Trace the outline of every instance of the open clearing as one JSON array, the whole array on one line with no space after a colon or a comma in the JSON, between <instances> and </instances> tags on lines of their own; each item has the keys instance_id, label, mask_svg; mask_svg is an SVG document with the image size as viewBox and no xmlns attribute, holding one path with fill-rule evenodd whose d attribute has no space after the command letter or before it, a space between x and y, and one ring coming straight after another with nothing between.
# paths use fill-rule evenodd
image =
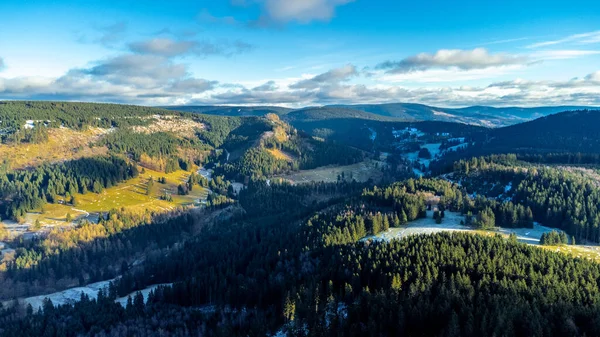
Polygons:
<instances>
[{"instance_id":1,"label":"open clearing","mask_svg":"<svg viewBox=\"0 0 600 337\"><path fill-rule=\"evenodd\" d=\"M26 215L24 225L8 221L3 223L12 235L25 234L38 219L44 232L56 227L63 227L68 228L78 221L85 219L96 223L99 213L106 212L112 209L119 209L124 206L128 212L139 213L148 210L162 212L170 210L177 206L198 205L207 198L209 190L196 185L189 194L183 196L177 195L177 186L188 180L190 172L178 171L167 174L146 169L146 172L133 179L121 183L105 190L99 194L89 192L85 194L76 194L77 205L73 206L62 203L44 205L43 211L31 212ZM171 194L174 202L160 200L160 196L166 193ZM154 182L150 195L146 194L148 181L152 177ZM166 178L166 184L162 184L157 181L160 176ZM66 219L67 214L71 215L73 222L67 224Z\"/></svg>"},{"instance_id":2,"label":"open clearing","mask_svg":"<svg viewBox=\"0 0 600 337\"><path fill-rule=\"evenodd\" d=\"M477 230L461 224L464 219L464 215L456 212L445 212L445 216L441 224L436 224L433 218L433 211L427 211L427 218L418 219L398 228L392 228L375 236L368 237L362 240L371 239L389 241L395 239L400 239L410 235L431 234L441 232L470 232L483 235L492 235L499 234L507 238L512 233L516 233L518 241L547 249L558 252L566 253L574 257L590 259L600 261L600 247L584 245L542 246L538 244L542 234L550 232L557 229L546 227L536 223L533 228L497 228L493 230Z\"/></svg>"},{"instance_id":3,"label":"open clearing","mask_svg":"<svg viewBox=\"0 0 600 337\"><path fill-rule=\"evenodd\" d=\"M288 154L278 149L272 148L274 149L267 149L267 151L277 159L285 160L289 162L293 161L293 158Z\"/></svg>"},{"instance_id":4,"label":"open clearing","mask_svg":"<svg viewBox=\"0 0 600 337\"><path fill-rule=\"evenodd\" d=\"M382 174L380 168L381 163L376 161L368 160L359 163L345 166L328 166L310 170L302 170L286 175L275 177L277 178L281 178L295 184L314 182L336 182L343 172L345 179L350 180L354 179L360 182L364 182L370 179L377 180L381 178Z\"/></svg>"},{"instance_id":5,"label":"open clearing","mask_svg":"<svg viewBox=\"0 0 600 337\"><path fill-rule=\"evenodd\" d=\"M410 161L425 165L428 168L430 163L440 152L440 147L441 143L433 143L429 144L425 144L420 147L425 148L429 151L431 155L431 159L427 159L419 158L419 151L416 151L402 154L403 157Z\"/></svg>"},{"instance_id":6,"label":"open clearing","mask_svg":"<svg viewBox=\"0 0 600 337\"><path fill-rule=\"evenodd\" d=\"M135 132L144 133L171 132L191 138L193 138L198 131L205 129L205 125L190 119L176 116L153 116L154 122L146 126L135 126L132 128Z\"/></svg>"},{"instance_id":7,"label":"open clearing","mask_svg":"<svg viewBox=\"0 0 600 337\"><path fill-rule=\"evenodd\" d=\"M55 306L68 304L72 304L79 301L82 293L86 294L90 299L96 299L100 289L107 291L110 283L111 282L117 280L114 279L94 283L81 287L72 288L49 294L19 299L20 302L26 305L31 304L34 310L36 311L42 308L45 299L50 299ZM136 291L118 299L115 301L125 307L129 296L134 297L138 292L142 294L145 301L147 301L149 293L160 286L170 286L173 284L161 284L150 286L142 290ZM11 305L8 300L4 305Z\"/></svg>"},{"instance_id":8,"label":"open clearing","mask_svg":"<svg viewBox=\"0 0 600 337\"><path fill-rule=\"evenodd\" d=\"M24 143L20 144L0 145L0 159L8 161L10 169L17 169L29 167L38 166L44 163L54 163L69 160L105 154L108 148L99 146L89 147L89 143L98 141L97 140L109 131L109 129L95 128L90 128L85 131L77 131L66 128L48 128L48 141L40 144L34 144Z\"/></svg>"}]
</instances>

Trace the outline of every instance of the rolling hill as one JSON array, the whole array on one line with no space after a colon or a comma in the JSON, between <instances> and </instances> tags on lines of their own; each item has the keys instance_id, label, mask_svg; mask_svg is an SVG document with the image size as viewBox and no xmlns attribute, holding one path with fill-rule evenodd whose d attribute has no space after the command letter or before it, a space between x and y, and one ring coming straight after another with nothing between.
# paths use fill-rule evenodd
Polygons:
<instances>
[{"instance_id":1,"label":"rolling hill","mask_svg":"<svg viewBox=\"0 0 600 337\"><path fill-rule=\"evenodd\" d=\"M294 110L289 108L273 106L250 106L252 107L244 106L167 106L163 108L185 112L201 113L203 114L223 116L263 116L269 113L274 113L278 115L284 115Z\"/></svg>"},{"instance_id":2,"label":"rolling hill","mask_svg":"<svg viewBox=\"0 0 600 337\"><path fill-rule=\"evenodd\" d=\"M600 131L597 126L600 121L600 110L578 110L564 112L539 118L535 120L490 131L490 138L485 147L502 149L519 150L529 150L537 152L567 152L600 153Z\"/></svg>"},{"instance_id":3,"label":"rolling hill","mask_svg":"<svg viewBox=\"0 0 600 337\"><path fill-rule=\"evenodd\" d=\"M388 104L334 105L319 107L308 107L297 109L273 106L257 106L253 107L241 106L168 106L163 108L174 110L224 116L261 116L271 112L277 114L290 123L297 123L307 121L339 119L351 119L412 122L419 121L436 121L462 123L494 128L513 125L560 112L565 111L582 110L590 107L563 106L533 107L529 108L517 107L502 107L476 106L460 108L444 108L412 103L392 103Z\"/></svg>"},{"instance_id":4,"label":"rolling hill","mask_svg":"<svg viewBox=\"0 0 600 337\"><path fill-rule=\"evenodd\" d=\"M424 105L420 104L402 103L394 103L390 104L360 105L333 106L365 111L374 114L407 120L421 121L426 120L456 122L471 124L489 127L501 127L516 124L563 111L584 109L584 107L565 106L549 107L534 107L530 108L512 107L502 107L476 106L461 108L443 108Z\"/></svg>"}]
</instances>

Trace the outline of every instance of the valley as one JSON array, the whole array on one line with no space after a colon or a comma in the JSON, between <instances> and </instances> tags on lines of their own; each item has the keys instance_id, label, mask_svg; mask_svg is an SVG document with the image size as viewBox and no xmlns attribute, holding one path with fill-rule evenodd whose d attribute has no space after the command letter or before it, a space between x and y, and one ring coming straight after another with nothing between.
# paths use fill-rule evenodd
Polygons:
<instances>
[{"instance_id":1,"label":"valley","mask_svg":"<svg viewBox=\"0 0 600 337\"><path fill-rule=\"evenodd\" d=\"M30 106L12 101L10 109L0 107L0 115L17 116L15 132L5 134L0 148L8 155L0 179L1 242L0 297L5 315L41 308L40 319L56 306L72 318L83 304L135 317L135 310L197 312L200 316L189 323L207 322L218 317L226 327L253 319L239 317L250 307L262 322L245 331L288 332L304 324L316 332L313 320L345 319L357 313L356 301L375 300L365 289L376 289L388 297L409 295L421 281L446 288L439 275L458 275L442 266L449 264L475 280L474 269L463 269L461 260L476 265L498 278L511 269L539 289L536 267L547 273L547 265L578 266L577 273L600 271L600 221L597 154L584 144L564 144L574 138L567 127L548 137L543 131L518 138L513 136L520 124L502 129L435 121L402 121L358 113L337 120L344 107L323 113L324 108L299 110L243 109L202 108L215 115L148 108L69 104ZM587 113L564 112L532 122L537 130L549 129L548 123L578 124L593 117ZM314 306L314 298L328 297L328 307L344 307L345 313L324 309L312 318L305 309ZM557 274L550 281L558 287L573 281ZM44 118L61 122L30 125L29 121ZM437 277L412 268L425 264ZM520 144L542 142L534 151ZM307 286L310 294L284 284ZM286 319L293 303L295 320ZM89 108L100 117L79 113ZM60 112L50 113L46 106L60 107ZM421 303L430 303L426 296L415 298ZM557 267L556 274L575 268ZM481 279L486 293L494 290ZM370 267L367 275L356 263ZM332 291L315 285L326 282ZM586 154L573 153L575 145ZM447 116L436 109L434 116ZM223 116L234 112L244 116Z\"/></svg>"},{"instance_id":2,"label":"valley","mask_svg":"<svg viewBox=\"0 0 600 337\"><path fill-rule=\"evenodd\" d=\"M0 337L587 337L600 336L600 1L419 1L363 0L87 1L67 0L37 1L1 0L0 14Z\"/></svg>"}]
</instances>

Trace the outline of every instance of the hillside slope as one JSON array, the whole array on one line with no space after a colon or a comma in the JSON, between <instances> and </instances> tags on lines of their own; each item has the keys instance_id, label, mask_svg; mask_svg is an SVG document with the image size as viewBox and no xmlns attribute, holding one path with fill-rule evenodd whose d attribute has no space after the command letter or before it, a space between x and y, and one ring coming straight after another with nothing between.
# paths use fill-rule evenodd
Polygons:
<instances>
[{"instance_id":1,"label":"hillside slope","mask_svg":"<svg viewBox=\"0 0 600 337\"><path fill-rule=\"evenodd\" d=\"M166 109L187 112L199 113L211 115L226 116L263 116L269 113L274 113L278 115L284 115L294 110L289 108L273 106L250 106L252 107L244 106L167 106Z\"/></svg>"},{"instance_id":2,"label":"hillside slope","mask_svg":"<svg viewBox=\"0 0 600 337\"><path fill-rule=\"evenodd\" d=\"M356 110L360 110L374 114L408 120L427 120L457 122L477 125L489 127L501 127L516 124L563 111L583 109L584 107L567 106L523 108L519 107L500 107L476 106L461 108L443 108L424 105L420 104L400 103L394 103L390 104L357 105L337 106L332 107L348 108Z\"/></svg>"},{"instance_id":3,"label":"hillside slope","mask_svg":"<svg viewBox=\"0 0 600 337\"><path fill-rule=\"evenodd\" d=\"M560 112L587 109L591 107L573 106L548 106L524 108L520 107L505 107L475 106L460 108L446 108L410 103L390 103L384 104L332 105L320 107L307 107L296 109L274 106L167 106L162 108L171 110L200 113L212 115L229 116L263 116L269 113L274 113L290 121L323 120L329 119L350 118L373 120L418 121L436 121L455 122L488 127L501 127L513 125Z\"/></svg>"},{"instance_id":4,"label":"hillside slope","mask_svg":"<svg viewBox=\"0 0 600 337\"><path fill-rule=\"evenodd\" d=\"M495 149L530 150L536 152L569 152L600 153L600 130L597 125L600 121L600 110L578 110L564 112L544 117L531 121L490 131L490 139L486 147Z\"/></svg>"}]
</instances>

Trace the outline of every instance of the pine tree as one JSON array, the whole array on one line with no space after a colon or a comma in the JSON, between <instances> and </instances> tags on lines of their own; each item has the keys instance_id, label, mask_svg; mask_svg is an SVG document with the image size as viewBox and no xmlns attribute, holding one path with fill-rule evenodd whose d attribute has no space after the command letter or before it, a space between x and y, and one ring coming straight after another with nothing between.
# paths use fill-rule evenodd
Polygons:
<instances>
[{"instance_id":1,"label":"pine tree","mask_svg":"<svg viewBox=\"0 0 600 337\"><path fill-rule=\"evenodd\" d=\"M36 231L41 229L41 224L39 220L40 219L36 219L34 224L33 229L36 230Z\"/></svg>"},{"instance_id":2,"label":"pine tree","mask_svg":"<svg viewBox=\"0 0 600 337\"><path fill-rule=\"evenodd\" d=\"M408 219L406 214L404 210L401 211L401 216L400 218L401 224L406 224L408 221Z\"/></svg>"},{"instance_id":3,"label":"pine tree","mask_svg":"<svg viewBox=\"0 0 600 337\"><path fill-rule=\"evenodd\" d=\"M397 228L398 227L402 224L401 223L399 218L397 214L395 212L393 220L393 226Z\"/></svg>"},{"instance_id":4,"label":"pine tree","mask_svg":"<svg viewBox=\"0 0 600 337\"><path fill-rule=\"evenodd\" d=\"M382 231L387 231L390 227L390 223L389 219L387 215L384 215L383 218L383 222Z\"/></svg>"}]
</instances>

